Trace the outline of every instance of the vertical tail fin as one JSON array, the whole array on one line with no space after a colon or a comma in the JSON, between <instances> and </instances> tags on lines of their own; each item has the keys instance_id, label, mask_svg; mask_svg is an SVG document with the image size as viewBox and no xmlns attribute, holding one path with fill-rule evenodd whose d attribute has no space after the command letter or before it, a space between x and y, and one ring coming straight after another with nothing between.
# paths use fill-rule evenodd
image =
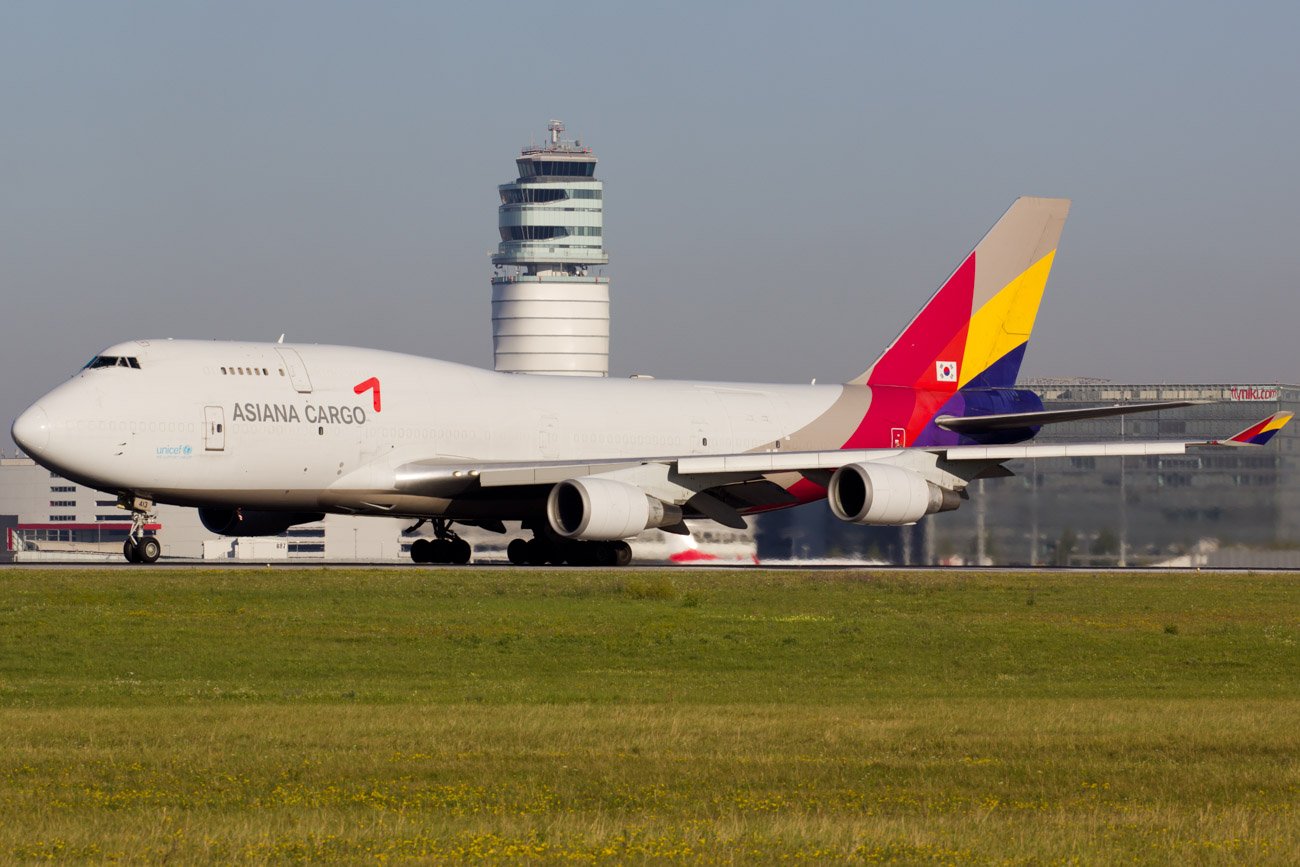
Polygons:
<instances>
[{"instance_id":1,"label":"vertical tail fin","mask_svg":"<svg viewBox=\"0 0 1300 867\"><path fill-rule=\"evenodd\" d=\"M965 387L1007 387L1014 386L1071 202L1066 199L1023 197L1017 199L899 336L867 371L853 380L853 384L886 385L952 391Z\"/></svg>"},{"instance_id":2,"label":"vertical tail fin","mask_svg":"<svg viewBox=\"0 0 1300 867\"><path fill-rule=\"evenodd\" d=\"M1269 442L1273 436L1290 422L1294 413L1283 411L1278 412L1223 441L1216 443L1221 445L1262 446Z\"/></svg>"}]
</instances>

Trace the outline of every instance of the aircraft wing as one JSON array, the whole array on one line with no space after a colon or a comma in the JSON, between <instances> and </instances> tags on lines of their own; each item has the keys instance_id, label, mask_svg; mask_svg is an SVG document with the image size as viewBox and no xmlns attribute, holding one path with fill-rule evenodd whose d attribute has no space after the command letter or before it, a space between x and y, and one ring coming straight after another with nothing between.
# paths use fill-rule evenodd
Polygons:
<instances>
[{"instance_id":1,"label":"aircraft wing","mask_svg":"<svg viewBox=\"0 0 1300 867\"><path fill-rule=\"evenodd\" d=\"M1291 412L1278 412L1224 440L1186 441L1160 440L1001 445L919 447L896 449L859 449L794 452L762 452L581 461L555 461L520 463L448 463L440 461L418 461L405 464L397 469L397 491L432 496L461 496L477 490L550 486L575 478L597 476L623 480L667 501L685 504L695 513L734 527L743 511L798 502L785 488L765 479L774 474L795 473L824 486L833 471L852 463L879 462L894 464L917 472L944 488L953 489L1009 460L1039 458L1179 455L1196 448L1262 446L1293 418Z\"/></svg>"},{"instance_id":2,"label":"aircraft wing","mask_svg":"<svg viewBox=\"0 0 1300 867\"><path fill-rule=\"evenodd\" d=\"M1225 440L1183 441L1161 440L967 446L925 447L909 449L875 449L810 452L776 452L679 458L677 462L678 472L683 474L744 472L755 473L837 469L845 464L882 459L911 452L927 452L954 462L970 461L999 462L1017 459L1095 456L1147 456L1184 454L1189 448L1231 446L1260 446L1266 443L1292 419L1291 412L1278 412Z\"/></svg>"},{"instance_id":3,"label":"aircraft wing","mask_svg":"<svg viewBox=\"0 0 1300 867\"><path fill-rule=\"evenodd\" d=\"M1037 427L1041 425L1156 411L1206 404L1212 402L1184 400L1078 408L1074 409L967 416L940 415L935 420L936 426L959 433L979 433L991 431Z\"/></svg>"}]
</instances>

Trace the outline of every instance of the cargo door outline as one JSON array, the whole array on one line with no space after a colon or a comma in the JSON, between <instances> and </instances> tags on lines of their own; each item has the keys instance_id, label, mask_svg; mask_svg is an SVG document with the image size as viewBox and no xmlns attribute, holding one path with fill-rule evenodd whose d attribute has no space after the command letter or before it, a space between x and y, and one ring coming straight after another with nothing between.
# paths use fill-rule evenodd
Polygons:
<instances>
[{"instance_id":1,"label":"cargo door outline","mask_svg":"<svg viewBox=\"0 0 1300 867\"><path fill-rule=\"evenodd\" d=\"M204 443L206 451L224 451L225 439L224 410L219 406L207 406L203 409L205 414Z\"/></svg>"},{"instance_id":2,"label":"cargo door outline","mask_svg":"<svg viewBox=\"0 0 1300 867\"><path fill-rule=\"evenodd\" d=\"M297 351L291 348L281 347L275 347L276 351L284 364L285 372L296 391L300 393L311 393L313 389L306 367Z\"/></svg>"}]
</instances>

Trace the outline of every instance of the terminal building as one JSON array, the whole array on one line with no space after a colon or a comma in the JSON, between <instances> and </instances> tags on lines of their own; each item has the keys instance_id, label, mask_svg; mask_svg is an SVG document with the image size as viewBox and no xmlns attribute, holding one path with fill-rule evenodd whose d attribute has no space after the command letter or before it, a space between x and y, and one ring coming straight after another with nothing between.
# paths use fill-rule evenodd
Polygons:
<instances>
[{"instance_id":1,"label":"terminal building","mask_svg":"<svg viewBox=\"0 0 1300 867\"><path fill-rule=\"evenodd\" d=\"M759 528L760 558L859 556L913 564L1072 565L1131 566L1163 563L1199 565L1300 565L1300 425L1288 425L1265 447L1191 450L1185 455L1117 458L1086 457L1007 462L1013 477L977 481L970 487L971 498L956 511L929 516L911 528L860 527L837 521L823 502L764 516ZM1277 411L1300 413L1300 385L1216 385L1120 384L1096 380L1032 380L1024 384L1042 395L1047 410L1111 404L1182 400L1207 401L1204 405L1104 419L1045 426L1033 442L1163 439L1210 440L1228 436Z\"/></svg>"}]
</instances>

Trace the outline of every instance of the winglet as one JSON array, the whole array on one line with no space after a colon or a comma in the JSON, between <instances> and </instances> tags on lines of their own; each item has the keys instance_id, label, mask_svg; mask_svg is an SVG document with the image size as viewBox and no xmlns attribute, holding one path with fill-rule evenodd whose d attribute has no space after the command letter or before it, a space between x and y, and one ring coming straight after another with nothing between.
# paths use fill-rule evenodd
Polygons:
<instances>
[{"instance_id":1,"label":"winglet","mask_svg":"<svg viewBox=\"0 0 1300 867\"><path fill-rule=\"evenodd\" d=\"M1293 413L1284 411L1275 413L1270 416L1225 440L1219 441L1215 444L1224 445L1261 446L1267 443L1274 435L1291 421Z\"/></svg>"}]
</instances>

